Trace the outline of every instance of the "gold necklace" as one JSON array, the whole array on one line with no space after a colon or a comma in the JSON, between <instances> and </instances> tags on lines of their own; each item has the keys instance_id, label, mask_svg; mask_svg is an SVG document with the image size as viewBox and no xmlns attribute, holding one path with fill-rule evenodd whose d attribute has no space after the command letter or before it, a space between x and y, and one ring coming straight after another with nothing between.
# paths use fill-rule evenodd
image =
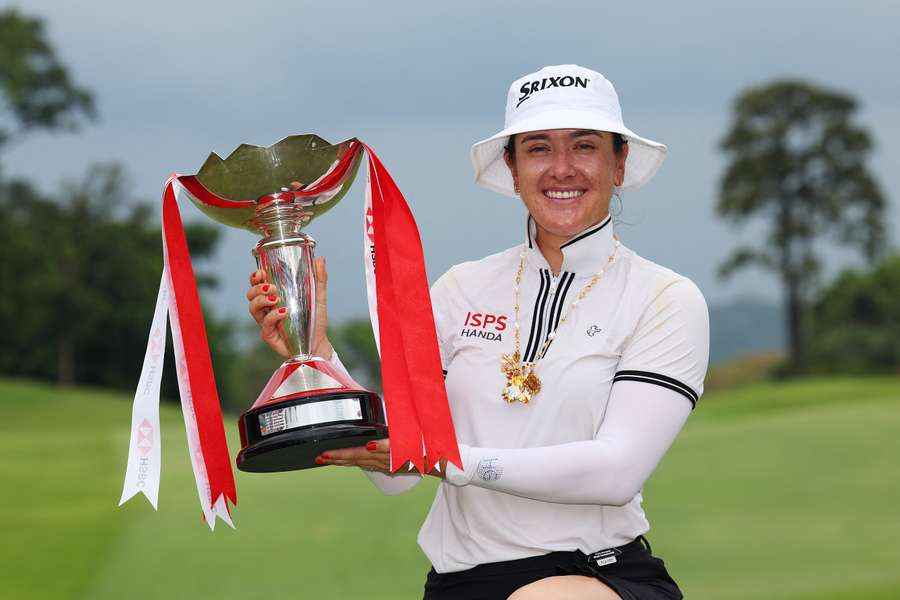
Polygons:
<instances>
[{"instance_id":1,"label":"gold necklace","mask_svg":"<svg viewBox=\"0 0 900 600\"><path fill-rule=\"evenodd\" d=\"M614 262L617 251L621 244L616 236L613 251L603 268L595 274L589 282L572 302L560 320L555 330L549 332L545 341L537 355L535 360L531 362L522 362L520 351L519 296L521 277L523 272L525 260L525 251L520 252L520 261L515 280L515 313L514 334L515 344L513 354L501 354L501 369L507 380L502 393L502 398L508 403L520 402L526 405L541 389L541 382L536 373L537 364L544 356L558 329L565 323L570 313L591 290Z\"/></svg>"}]
</instances>

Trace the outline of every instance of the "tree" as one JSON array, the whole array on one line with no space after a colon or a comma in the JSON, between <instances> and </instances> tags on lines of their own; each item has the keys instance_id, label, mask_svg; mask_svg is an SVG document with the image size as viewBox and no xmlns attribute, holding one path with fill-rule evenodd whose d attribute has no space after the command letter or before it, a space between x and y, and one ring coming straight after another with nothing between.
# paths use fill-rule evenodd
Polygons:
<instances>
[{"instance_id":1,"label":"tree","mask_svg":"<svg viewBox=\"0 0 900 600\"><path fill-rule=\"evenodd\" d=\"M900 253L886 259L870 270L848 270L843 273L819 295L814 305L815 326L812 332L810 348L810 365L812 370L833 373L900 373L900 271Z\"/></svg>"},{"instance_id":2,"label":"tree","mask_svg":"<svg viewBox=\"0 0 900 600\"><path fill-rule=\"evenodd\" d=\"M75 129L83 118L94 118L96 114L91 93L73 84L66 68L58 59L53 49L45 39L43 24L40 20L23 16L14 8L0 11L0 148L28 131L36 129L67 130Z\"/></svg>"},{"instance_id":3,"label":"tree","mask_svg":"<svg viewBox=\"0 0 900 600\"><path fill-rule=\"evenodd\" d=\"M4 344L0 346L0 373L54 380L64 384L80 382L132 390L139 375L162 267L161 230L151 208L132 197L127 176L118 164L93 165L82 180L65 183L55 199L45 198L25 181L13 181L0 186L0 253L0 279L9 283L10 292L0 295L0 328L4 333ZM206 321L217 373L226 371L233 357L230 327L206 314ZM186 232L194 261L209 256L215 248L220 230L210 225L186 225ZM166 393L176 397L174 379L167 378ZM197 279L208 288L216 280L200 273Z\"/></svg>"},{"instance_id":4,"label":"tree","mask_svg":"<svg viewBox=\"0 0 900 600\"><path fill-rule=\"evenodd\" d=\"M767 241L761 246L740 247L721 265L720 273L724 278L744 267L755 265L774 272L780 279L783 290L790 370L803 369L806 357L807 314L811 296L817 285L821 264L815 244L827 236L856 249L870 262L881 256L887 242L883 219L885 199L864 164L873 145L867 132L851 121L857 103L846 95L798 81L785 81L747 90L735 101L733 122L721 145L731 159L721 183L717 208L718 215L740 225L755 217L768 221Z\"/></svg>"}]
</instances>

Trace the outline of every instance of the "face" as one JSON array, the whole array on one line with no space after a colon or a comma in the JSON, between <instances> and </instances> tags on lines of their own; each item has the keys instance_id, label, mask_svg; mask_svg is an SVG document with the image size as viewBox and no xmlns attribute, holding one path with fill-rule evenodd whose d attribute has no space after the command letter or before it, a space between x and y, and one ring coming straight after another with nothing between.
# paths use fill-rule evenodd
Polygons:
<instances>
[{"instance_id":1,"label":"face","mask_svg":"<svg viewBox=\"0 0 900 600\"><path fill-rule=\"evenodd\" d=\"M540 241L561 244L579 232L607 217L614 186L622 184L628 145L623 146L618 155L613 150L613 134L593 130L553 129L516 134L514 161L507 152L505 158L523 201L536 223Z\"/></svg>"}]
</instances>

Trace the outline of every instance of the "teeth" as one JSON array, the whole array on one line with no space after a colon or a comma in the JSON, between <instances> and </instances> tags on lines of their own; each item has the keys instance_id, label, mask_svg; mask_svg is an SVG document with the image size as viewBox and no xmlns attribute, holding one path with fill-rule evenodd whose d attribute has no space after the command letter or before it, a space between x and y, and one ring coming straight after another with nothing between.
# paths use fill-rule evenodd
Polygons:
<instances>
[{"instance_id":1,"label":"teeth","mask_svg":"<svg viewBox=\"0 0 900 600\"><path fill-rule=\"evenodd\" d=\"M548 197L554 199L566 199L575 198L580 196L584 193L583 190L557 191L548 190L543 193Z\"/></svg>"}]
</instances>

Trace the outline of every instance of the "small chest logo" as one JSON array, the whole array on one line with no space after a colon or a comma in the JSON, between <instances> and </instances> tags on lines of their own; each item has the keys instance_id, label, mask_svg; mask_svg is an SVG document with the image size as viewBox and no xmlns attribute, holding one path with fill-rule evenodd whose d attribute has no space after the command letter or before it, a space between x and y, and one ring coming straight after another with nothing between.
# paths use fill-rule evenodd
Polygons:
<instances>
[{"instance_id":1,"label":"small chest logo","mask_svg":"<svg viewBox=\"0 0 900 600\"><path fill-rule=\"evenodd\" d=\"M508 316L495 314L469 311L464 321L463 327L459 335L462 337L476 337L492 341L502 341L502 333L507 328Z\"/></svg>"},{"instance_id":2,"label":"small chest logo","mask_svg":"<svg viewBox=\"0 0 900 600\"><path fill-rule=\"evenodd\" d=\"M586 332L588 336L592 337L601 332L603 330L596 325L593 325L588 328Z\"/></svg>"}]
</instances>

